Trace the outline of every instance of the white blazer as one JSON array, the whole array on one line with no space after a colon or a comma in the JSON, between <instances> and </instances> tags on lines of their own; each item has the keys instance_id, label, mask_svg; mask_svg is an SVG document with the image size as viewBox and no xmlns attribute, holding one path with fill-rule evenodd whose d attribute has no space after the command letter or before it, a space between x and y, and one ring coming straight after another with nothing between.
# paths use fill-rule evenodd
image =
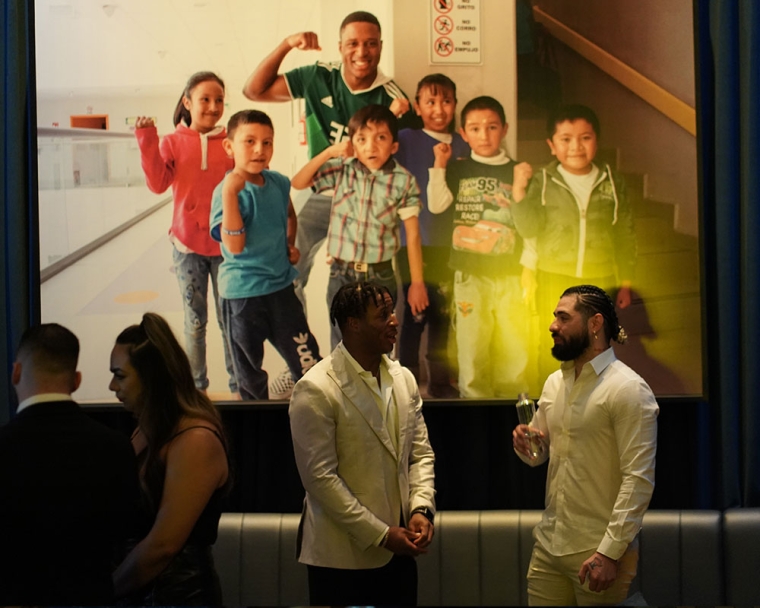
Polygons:
<instances>
[{"instance_id":1,"label":"white blazer","mask_svg":"<svg viewBox=\"0 0 760 608\"><path fill-rule=\"evenodd\" d=\"M422 403L415 380L410 371L385 356L393 382L393 391L398 412L399 448L397 452L371 392L341 350L337 347L329 356L310 369L295 386L289 408L291 430L297 466L306 493L298 547L299 561L306 564L343 569L364 569L381 567L390 561L393 553L374 544L388 526L398 526L401 516L407 523L411 509L424 506L434 511L434 458L422 412Z\"/></svg>"}]
</instances>

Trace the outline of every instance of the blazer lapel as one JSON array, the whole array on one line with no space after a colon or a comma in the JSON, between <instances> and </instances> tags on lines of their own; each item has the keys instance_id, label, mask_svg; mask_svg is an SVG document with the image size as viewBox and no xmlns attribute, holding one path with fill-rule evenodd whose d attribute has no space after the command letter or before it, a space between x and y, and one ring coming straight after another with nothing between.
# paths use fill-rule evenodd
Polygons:
<instances>
[{"instance_id":1,"label":"blazer lapel","mask_svg":"<svg viewBox=\"0 0 760 608\"><path fill-rule=\"evenodd\" d=\"M326 372L334 380L349 402L362 416L380 441L395 459L399 459L390 436L389 432L373 396L363 380L347 361L338 348L333 352L333 367ZM396 384L395 377L393 386L395 391Z\"/></svg>"},{"instance_id":2,"label":"blazer lapel","mask_svg":"<svg viewBox=\"0 0 760 608\"><path fill-rule=\"evenodd\" d=\"M396 406L399 432L399 437L398 446L404 446L404 438L408 430L409 424L409 410L411 399L406 381L403 374L402 368L399 363L390 362L389 369L393 382L393 388Z\"/></svg>"}]
</instances>

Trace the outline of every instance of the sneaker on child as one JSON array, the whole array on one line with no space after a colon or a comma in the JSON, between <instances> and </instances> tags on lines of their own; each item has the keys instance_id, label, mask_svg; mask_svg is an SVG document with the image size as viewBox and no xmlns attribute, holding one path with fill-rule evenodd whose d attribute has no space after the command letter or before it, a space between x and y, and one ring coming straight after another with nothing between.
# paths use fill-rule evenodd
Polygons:
<instances>
[{"instance_id":1,"label":"sneaker on child","mask_svg":"<svg viewBox=\"0 0 760 608\"><path fill-rule=\"evenodd\" d=\"M270 400L276 400L289 399L292 393L295 383L289 369L285 368L269 385L269 396Z\"/></svg>"}]
</instances>

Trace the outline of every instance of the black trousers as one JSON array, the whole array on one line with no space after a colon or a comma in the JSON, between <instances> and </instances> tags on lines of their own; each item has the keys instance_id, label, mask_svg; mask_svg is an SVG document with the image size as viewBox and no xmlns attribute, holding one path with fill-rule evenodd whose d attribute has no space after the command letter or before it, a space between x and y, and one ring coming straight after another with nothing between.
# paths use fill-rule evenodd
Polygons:
<instances>
[{"instance_id":1,"label":"black trousers","mask_svg":"<svg viewBox=\"0 0 760 608\"><path fill-rule=\"evenodd\" d=\"M390 562L381 568L356 570L328 568L308 565L308 573L310 604L318 606L417 606L417 564L413 557L394 555Z\"/></svg>"}]
</instances>

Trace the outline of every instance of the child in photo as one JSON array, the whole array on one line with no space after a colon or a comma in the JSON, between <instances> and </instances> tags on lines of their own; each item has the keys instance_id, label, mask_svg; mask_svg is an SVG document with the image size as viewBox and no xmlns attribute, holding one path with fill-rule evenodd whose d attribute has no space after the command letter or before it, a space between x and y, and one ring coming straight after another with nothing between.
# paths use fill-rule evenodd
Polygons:
<instances>
[{"instance_id":1,"label":"child in photo","mask_svg":"<svg viewBox=\"0 0 760 608\"><path fill-rule=\"evenodd\" d=\"M164 193L171 185L174 211L169 233L173 246L173 264L183 302L185 347L191 366L196 387L206 391L208 384L206 354L206 329L208 318L208 284L211 280L219 327L223 332L219 307L217 273L222 260L219 244L209 237L208 223L212 192L233 164L222 148L226 130L217 122L223 117L225 90L223 81L212 72L198 72L190 77L174 112L175 131L159 139L153 119L139 116L135 124L135 133L141 153L141 161L148 188L155 193ZM228 349L225 340L224 353L229 380L229 389L236 397L238 390Z\"/></svg>"},{"instance_id":2,"label":"child in photo","mask_svg":"<svg viewBox=\"0 0 760 608\"><path fill-rule=\"evenodd\" d=\"M311 159L293 178L293 187L303 189L311 186L316 193L334 189L326 250L332 261L327 296L328 307L341 286L356 281L370 281L387 288L395 296L397 288L392 259L399 246L399 225L402 221L406 230L411 282L407 297L413 314L419 314L428 307L428 299L423 278L422 254L418 217L420 211L418 186L413 176L391 157L398 149L397 119L388 108L380 105L368 105L357 111L349 121L349 140L330 146ZM334 325L331 329L332 348L336 347L341 338L339 329Z\"/></svg>"},{"instance_id":3,"label":"child in photo","mask_svg":"<svg viewBox=\"0 0 760 608\"><path fill-rule=\"evenodd\" d=\"M454 292L456 339L458 354L460 396L467 398L512 398L527 389L526 370L528 359L528 310L524 300L524 242L513 221L511 193L516 165L503 151L502 142L508 130L503 106L493 97L483 96L472 100L464 107L461 117L461 135L471 148L470 158L451 161L452 146L441 142L434 147L435 161L428 186L428 200L432 213L441 213L453 205L453 224L449 227L450 249L449 265L454 271Z\"/></svg>"},{"instance_id":4,"label":"child in photo","mask_svg":"<svg viewBox=\"0 0 760 608\"><path fill-rule=\"evenodd\" d=\"M553 342L548 331L557 296L569 287L581 283L598 285L611 294L617 291L616 304L620 309L629 306L636 261L636 246L632 210L623 178L608 165L594 163L600 132L599 120L591 108L581 105L567 105L556 110L549 118L547 143L556 159L532 176L530 169L523 173L515 171L513 216L520 233L537 240L536 281L538 286L536 300L540 323L539 372L542 379L558 368L559 363L551 358L550 352Z\"/></svg>"},{"instance_id":5,"label":"child in photo","mask_svg":"<svg viewBox=\"0 0 760 608\"><path fill-rule=\"evenodd\" d=\"M211 236L222 243L223 262L218 273L222 312L242 399L268 399L268 374L262 369L265 341L269 340L286 362L296 381L320 359L318 345L308 326L302 306L295 294L293 282L298 273L293 266L300 254L295 247L296 217L290 198L290 183L287 177L268 168L273 153L274 135L272 122L268 115L258 110L244 110L233 115L228 124L224 148L234 160L234 168L214 190L210 220Z\"/></svg>"},{"instance_id":6,"label":"child in photo","mask_svg":"<svg viewBox=\"0 0 760 608\"><path fill-rule=\"evenodd\" d=\"M414 315L406 299L411 280L408 270L408 254L405 228L401 225L401 246L396 259L405 297L398 348L399 362L413 372L419 382L420 376L419 350L423 333L427 326L426 356L427 370L427 392L431 397L448 398L457 396L458 392L450 385L454 375L449 364L448 344L453 273L448 264L453 207L440 214L431 214L427 199L427 189L429 174L435 159L433 147L441 142L451 145L453 158L469 157L470 148L454 129L456 106L456 84L444 74L429 74L418 83L413 109L423 122L423 129L402 129L399 133L399 147L395 159L415 176L420 190L421 208L419 218L425 281L429 305L423 314Z\"/></svg>"}]
</instances>

